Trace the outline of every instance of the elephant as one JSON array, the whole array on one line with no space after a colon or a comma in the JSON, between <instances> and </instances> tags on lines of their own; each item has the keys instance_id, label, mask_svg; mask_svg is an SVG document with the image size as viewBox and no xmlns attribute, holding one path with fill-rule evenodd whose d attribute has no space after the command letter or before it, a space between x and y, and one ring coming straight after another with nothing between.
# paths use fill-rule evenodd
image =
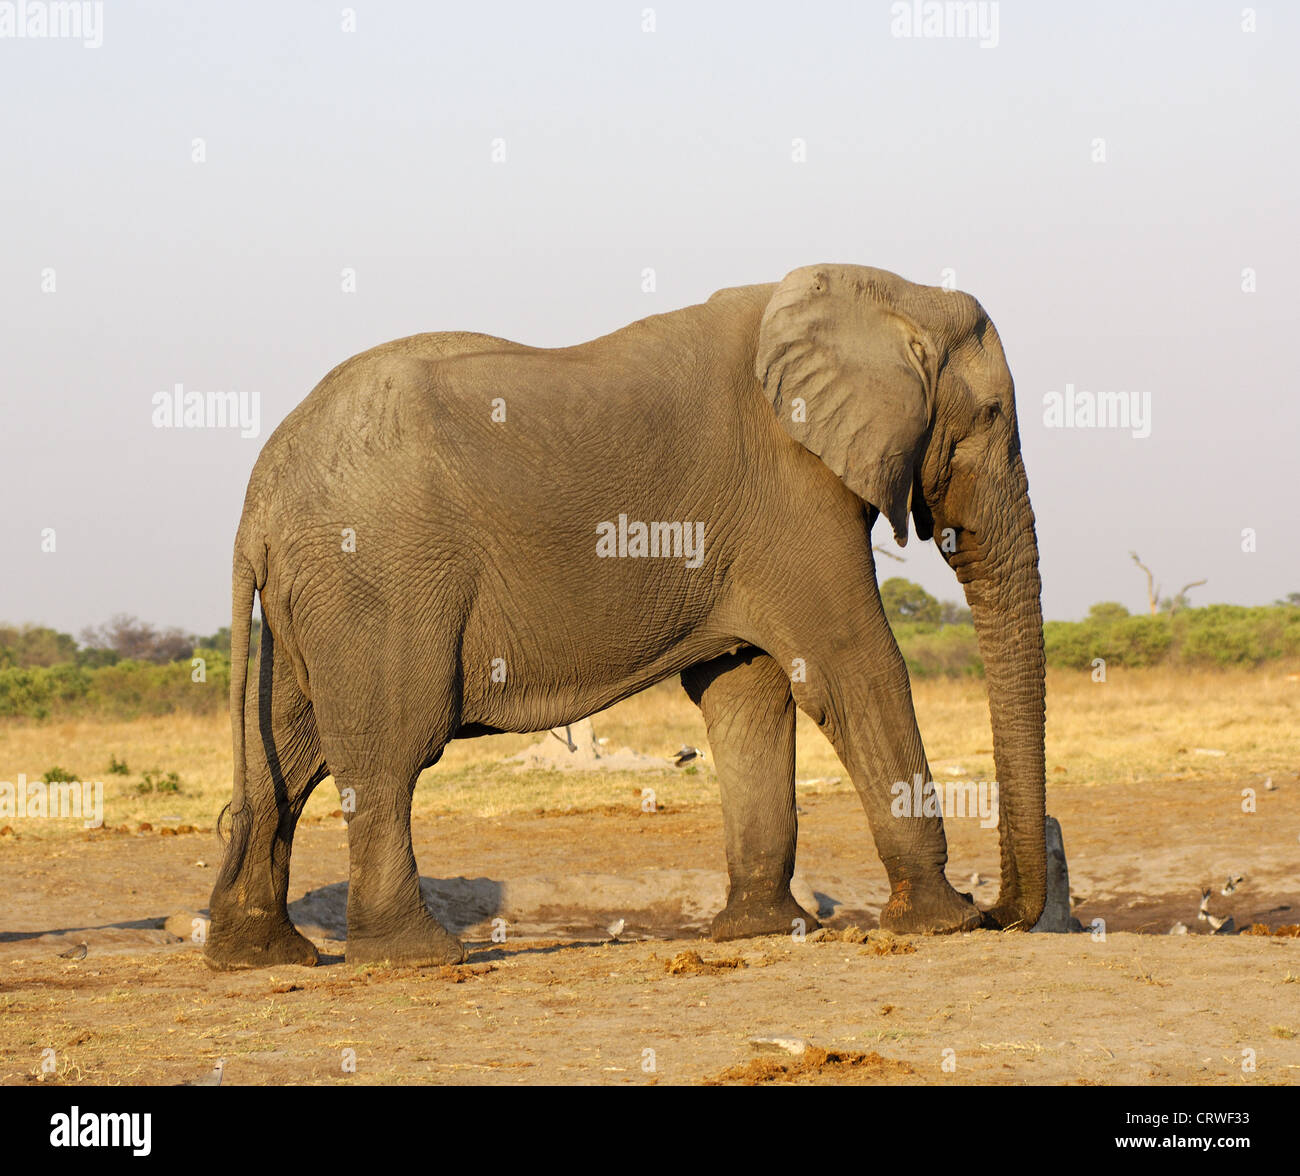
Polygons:
<instances>
[{"instance_id":1,"label":"elephant","mask_svg":"<svg viewBox=\"0 0 1300 1176\"><path fill-rule=\"evenodd\" d=\"M346 960L426 967L464 961L465 949L423 905L410 830L414 785L452 739L563 728L676 674L702 712L720 787L729 889L710 931L718 941L818 927L790 892L796 852L795 706L828 737L858 792L891 889L878 921L896 934L1032 928L1045 899L1044 662L1036 529L1019 442L1013 382L997 331L976 298L861 265L825 264L795 269L778 282L722 289L700 304L646 318L588 343L546 350L474 333L423 333L379 346L336 366L272 433L253 468L234 546L231 709L235 775L204 955L214 969L317 963L317 948L294 928L286 908L294 827L313 788L330 774L345 799L349 854ZM891 812L891 783L930 777L905 664L880 603L870 531L881 513L903 545L912 523L921 540L933 539L964 589L984 662L999 790L1000 893L987 911L949 885L943 816ZM255 676L249 673L250 616L256 593L264 619Z\"/></svg>"}]
</instances>

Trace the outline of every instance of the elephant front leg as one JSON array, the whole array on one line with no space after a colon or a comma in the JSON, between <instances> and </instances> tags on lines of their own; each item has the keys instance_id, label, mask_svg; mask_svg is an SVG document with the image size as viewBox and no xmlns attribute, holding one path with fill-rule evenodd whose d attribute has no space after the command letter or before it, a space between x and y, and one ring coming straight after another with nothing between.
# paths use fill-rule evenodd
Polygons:
<instances>
[{"instance_id":1,"label":"elephant front leg","mask_svg":"<svg viewBox=\"0 0 1300 1176\"><path fill-rule=\"evenodd\" d=\"M752 649L704 663L683 674L683 685L704 714L721 789L729 880L727 907L714 918L710 932L716 941L816 929L820 924L793 899L790 887L795 861L797 833L794 780L795 758L795 710L788 680L772 659Z\"/></svg>"},{"instance_id":2,"label":"elephant front leg","mask_svg":"<svg viewBox=\"0 0 1300 1176\"><path fill-rule=\"evenodd\" d=\"M418 967L461 963L465 957L463 945L434 919L423 902L411 838L410 817L414 782L372 777L363 781L340 779L340 788L354 787L357 807L348 820L350 868L347 914L348 924L347 961L352 964L379 962Z\"/></svg>"},{"instance_id":3,"label":"elephant front leg","mask_svg":"<svg viewBox=\"0 0 1300 1176\"><path fill-rule=\"evenodd\" d=\"M822 696L814 690L809 710L822 726L851 775L862 802L890 885L890 896L880 915L880 927L899 933L948 933L976 929L984 919L968 894L958 893L946 879L947 847L942 818L933 811L927 816L923 790L921 811L916 811L917 778L925 790L931 785L930 771L916 722L905 664L894 646L893 655L883 654L883 665L839 675Z\"/></svg>"}]
</instances>

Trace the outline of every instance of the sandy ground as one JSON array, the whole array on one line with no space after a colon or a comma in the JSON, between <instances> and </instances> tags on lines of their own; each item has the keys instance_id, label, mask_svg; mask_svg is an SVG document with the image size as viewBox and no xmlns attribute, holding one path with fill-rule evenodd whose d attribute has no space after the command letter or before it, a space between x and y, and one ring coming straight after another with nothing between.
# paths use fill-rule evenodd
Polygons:
<instances>
[{"instance_id":1,"label":"sandy ground","mask_svg":"<svg viewBox=\"0 0 1300 1176\"><path fill-rule=\"evenodd\" d=\"M1212 886L1211 912L1240 926L1300 923L1300 780L1286 776L1245 815L1239 783L1056 788L1049 807L1063 825L1078 918L1105 920L1105 936L976 934L947 938L794 941L790 936L717 946L699 938L725 889L720 809L711 805L646 815L634 806L577 814L486 819L452 816L418 822L414 836L430 902L472 946L467 966L428 971L350 968L342 959L347 839L340 820L328 818L301 826L294 857L293 916L324 950L322 966L218 975L206 969L194 945L162 928L185 931L192 913L205 906L220 848L214 834L92 833L75 840L0 837L0 1083L175 1083L202 1076L223 1057L226 1083L691 1083L725 1081L909 1083L1298 1083L1300 1070L1300 938L1212 935L1197 915L1202 886ZM803 799L797 895L819 906L830 928L873 928L887 888L856 798L834 794ZM997 875L996 833L969 819L949 821L950 877L963 889ZM800 1037L814 1048L797 1063L753 1048L750 1036ZM602 930L616 916L626 920L621 943ZM991 903L997 883L974 885L977 901ZM1246 876L1230 897L1219 894L1228 874ZM85 942L86 958L67 961L58 954ZM1179 919L1190 934L1164 934Z\"/></svg>"}]
</instances>

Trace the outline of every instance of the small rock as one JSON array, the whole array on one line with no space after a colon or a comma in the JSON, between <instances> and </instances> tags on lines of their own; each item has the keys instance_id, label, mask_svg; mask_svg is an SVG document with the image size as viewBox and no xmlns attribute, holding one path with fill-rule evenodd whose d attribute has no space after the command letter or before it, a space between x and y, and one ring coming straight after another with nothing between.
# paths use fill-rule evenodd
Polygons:
<instances>
[{"instance_id":1,"label":"small rock","mask_svg":"<svg viewBox=\"0 0 1300 1176\"><path fill-rule=\"evenodd\" d=\"M1045 823L1047 858L1046 867L1047 879L1046 898L1042 915L1032 929L1034 932L1063 933L1082 931L1082 924L1071 914L1068 867L1065 854L1060 823L1049 815Z\"/></svg>"},{"instance_id":2,"label":"small rock","mask_svg":"<svg viewBox=\"0 0 1300 1176\"><path fill-rule=\"evenodd\" d=\"M206 941L210 923L209 913L205 910L201 911L188 910L177 912L167 918L164 924L164 930L180 939L198 943Z\"/></svg>"},{"instance_id":3,"label":"small rock","mask_svg":"<svg viewBox=\"0 0 1300 1176\"><path fill-rule=\"evenodd\" d=\"M775 1053L793 1056L800 1056L806 1052L809 1044L805 1039L791 1036L775 1036L771 1037L752 1037L747 1039L752 1048L761 1053Z\"/></svg>"}]
</instances>

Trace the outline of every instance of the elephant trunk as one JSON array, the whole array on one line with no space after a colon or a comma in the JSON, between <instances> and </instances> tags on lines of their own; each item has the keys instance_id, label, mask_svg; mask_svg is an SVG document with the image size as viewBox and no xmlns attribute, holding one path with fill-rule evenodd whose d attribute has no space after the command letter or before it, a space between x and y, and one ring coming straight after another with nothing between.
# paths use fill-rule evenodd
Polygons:
<instances>
[{"instance_id":1,"label":"elephant trunk","mask_svg":"<svg viewBox=\"0 0 1300 1176\"><path fill-rule=\"evenodd\" d=\"M1045 665L1036 534L1023 467L1017 454L1014 473L1019 483L1011 516L1002 515L965 587L986 675L999 799L1001 894L986 919L993 926L1029 930L1037 921L1044 905L1046 881L1045 813Z\"/></svg>"}]
</instances>

